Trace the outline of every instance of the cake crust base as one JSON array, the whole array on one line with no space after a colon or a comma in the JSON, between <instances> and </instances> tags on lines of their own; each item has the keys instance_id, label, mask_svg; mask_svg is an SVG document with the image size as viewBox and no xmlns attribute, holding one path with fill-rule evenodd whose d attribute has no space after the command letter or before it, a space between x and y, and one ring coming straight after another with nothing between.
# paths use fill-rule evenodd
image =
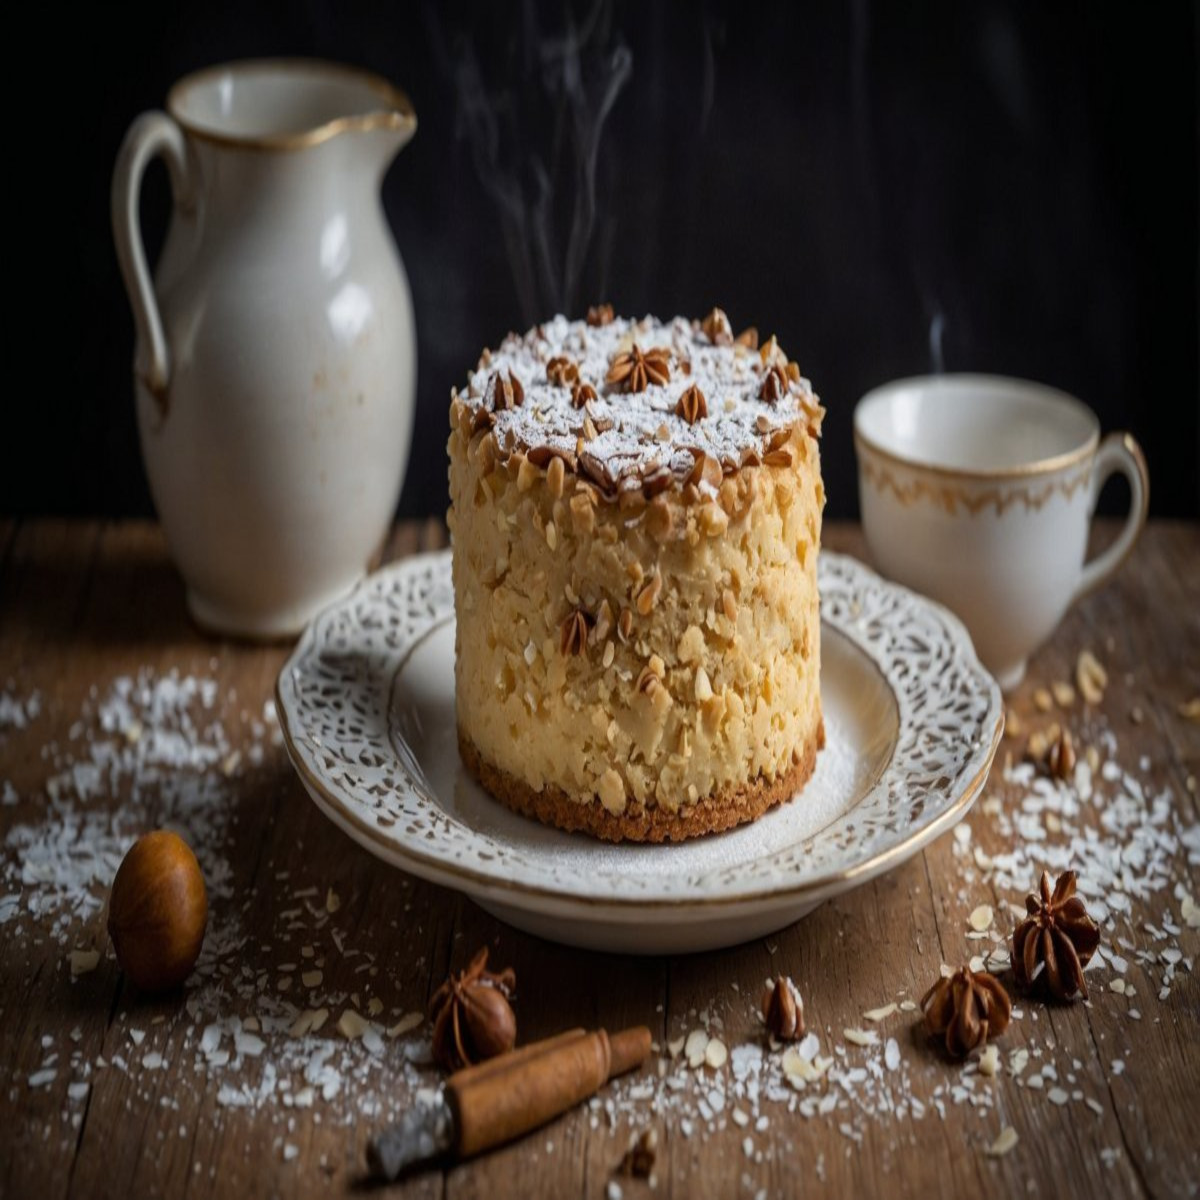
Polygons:
<instances>
[{"instance_id":1,"label":"cake crust base","mask_svg":"<svg viewBox=\"0 0 1200 1200\"><path fill-rule=\"evenodd\" d=\"M632 802L621 816L611 813L597 800L587 803L574 800L552 784L540 792L484 759L460 724L457 729L460 756L469 773L494 798L513 811L568 832L583 832L606 841L675 842L722 831L753 821L772 808L794 797L813 775L818 751L826 745L823 719L791 770L773 780L758 779L733 787L727 787L673 812Z\"/></svg>"}]
</instances>

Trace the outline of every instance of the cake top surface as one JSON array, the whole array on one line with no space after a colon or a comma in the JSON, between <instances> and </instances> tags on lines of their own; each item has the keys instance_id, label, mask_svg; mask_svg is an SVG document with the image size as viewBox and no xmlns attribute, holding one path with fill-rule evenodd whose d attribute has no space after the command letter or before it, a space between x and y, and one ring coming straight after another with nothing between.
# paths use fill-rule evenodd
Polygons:
<instances>
[{"instance_id":1,"label":"cake top surface","mask_svg":"<svg viewBox=\"0 0 1200 1200\"><path fill-rule=\"evenodd\" d=\"M723 475L762 461L798 425L818 435L823 411L809 384L772 338L759 349L753 329L735 339L725 314L715 309L702 322L679 317L664 323L651 316L635 321L613 316L608 308L591 310L586 321L558 316L522 335L510 334L496 350L485 351L459 399L472 412L475 428L490 426L501 454L523 452L542 465L555 455L611 498L635 490L650 495L677 481L690 480L711 491Z\"/></svg>"}]
</instances>

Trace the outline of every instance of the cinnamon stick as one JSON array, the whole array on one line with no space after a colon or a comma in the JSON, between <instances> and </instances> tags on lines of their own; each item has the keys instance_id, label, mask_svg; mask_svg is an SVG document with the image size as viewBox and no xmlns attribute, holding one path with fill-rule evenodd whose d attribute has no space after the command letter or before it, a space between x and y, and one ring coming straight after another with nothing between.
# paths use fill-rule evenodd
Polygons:
<instances>
[{"instance_id":1,"label":"cinnamon stick","mask_svg":"<svg viewBox=\"0 0 1200 1200\"><path fill-rule=\"evenodd\" d=\"M487 1062L484 1073L473 1067L448 1079L445 1094L455 1118L457 1156L466 1158L530 1132L594 1094L610 1078L638 1066L650 1052L650 1030L640 1026L609 1037L605 1030L579 1035L560 1035L550 1046L520 1057L521 1050Z\"/></svg>"}]
</instances>

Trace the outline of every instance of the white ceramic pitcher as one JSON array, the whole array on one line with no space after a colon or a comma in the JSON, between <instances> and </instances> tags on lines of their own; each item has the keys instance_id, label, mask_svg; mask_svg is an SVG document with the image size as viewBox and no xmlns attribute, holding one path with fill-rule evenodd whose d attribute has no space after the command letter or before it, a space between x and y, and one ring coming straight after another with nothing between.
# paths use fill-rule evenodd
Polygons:
<instances>
[{"instance_id":1,"label":"white ceramic pitcher","mask_svg":"<svg viewBox=\"0 0 1200 1200\"><path fill-rule=\"evenodd\" d=\"M408 283L380 203L381 177L417 126L408 98L381 79L349 67L302 59L237 62L188 75L170 90L166 112L148 112L134 120L114 168L112 204L115 246L134 311L137 337L134 371L139 432L152 493L196 621L214 631L254 637L288 636L358 579L386 535L402 483L411 434L416 366L415 331ZM152 284L138 227L138 200L143 171L155 155L166 160L174 197L174 216Z\"/></svg>"}]
</instances>

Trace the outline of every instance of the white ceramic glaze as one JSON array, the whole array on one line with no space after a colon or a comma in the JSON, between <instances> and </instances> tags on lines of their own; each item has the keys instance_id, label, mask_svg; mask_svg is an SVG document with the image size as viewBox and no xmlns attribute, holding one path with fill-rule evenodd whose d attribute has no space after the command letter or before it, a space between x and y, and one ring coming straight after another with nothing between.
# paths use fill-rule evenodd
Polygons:
<instances>
[{"instance_id":1,"label":"white ceramic glaze","mask_svg":"<svg viewBox=\"0 0 1200 1200\"><path fill-rule=\"evenodd\" d=\"M453 679L454 614L448 553L413 558L376 573L314 621L278 677L277 706L289 754L308 792L332 821L375 855L414 874L463 891L496 916L540 936L589 948L628 953L684 953L739 943L791 924L823 901L903 861L963 816L983 785L1003 725L999 690L977 661L961 623L945 610L882 579L852 560L824 553L819 561L822 608L822 698L828 738L813 777L797 799L736 830L671 846L612 845L551 829L510 812L483 792L460 765L455 734Z\"/></svg>"},{"instance_id":2,"label":"white ceramic glaze","mask_svg":"<svg viewBox=\"0 0 1200 1200\"><path fill-rule=\"evenodd\" d=\"M953 374L896 381L868 393L855 409L855 433L863 526L874 563L884 574L947 605L965 621L981 659L1006 690L1021 682L1029 654L1048 638L1074 600L1109 577L1129 553L1146 520L1149 481L1142 453L1130 434L1112 434L1101 440L1096 415L1076 398L1041 384L1001 377ZM1095 560L1085 564L1089 525L1102 484L1116 471L1126 475L1131 489L1131 511L1119 538Z\"/></svg>"},{"instance_id":3,"label":"white ceramic glaze","mask_svg":"<svg viewBox=\"0 0 1200 1200\"><path fill-rule=\"evenodd\" d=\"M354 69L311 60L230 63L186 77L169 92L167 111L142 114L131 126L116 162L112 197L114 238L136 323L135 394L142 447L153 497L197 621L220 632L267 637L295 634L316 612L359 580L390 525L402 481L411 433L416 363L414 322L408 283L379 200L382 176L417 124L406 97L379 79ZM169 169L175 206L167 239L152 283L138 227L138 198L144 169L158 155Z\"/></svg>"}]
</instances>

